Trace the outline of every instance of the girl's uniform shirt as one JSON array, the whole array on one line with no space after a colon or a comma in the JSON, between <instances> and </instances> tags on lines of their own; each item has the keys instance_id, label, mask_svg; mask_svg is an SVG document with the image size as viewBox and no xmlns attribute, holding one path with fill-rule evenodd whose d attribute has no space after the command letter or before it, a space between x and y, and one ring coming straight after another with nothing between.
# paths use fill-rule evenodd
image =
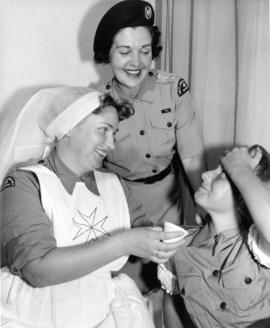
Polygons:
<instances>
[{"instance_id":1,"label":"girl's uniform shirt","mask_svg":"<svg viewBox=\"0 0 270 328\"><path fill-rule=\"evenodd\" d=\"M158 275L163 287L168 293L181 295L191 318L198 327L229 328L247 327L254 322L269 317L270 309L270 261L261 263L255 260L248 243L255 249L254 229L251 234L244 230L240 232L233 230L227 230L215 236L210 224L201 228L193 228L185 239L185 243L167 264L159 266ZM265 260L258 252L255 256Z\"/></svg>"}]
</instances>

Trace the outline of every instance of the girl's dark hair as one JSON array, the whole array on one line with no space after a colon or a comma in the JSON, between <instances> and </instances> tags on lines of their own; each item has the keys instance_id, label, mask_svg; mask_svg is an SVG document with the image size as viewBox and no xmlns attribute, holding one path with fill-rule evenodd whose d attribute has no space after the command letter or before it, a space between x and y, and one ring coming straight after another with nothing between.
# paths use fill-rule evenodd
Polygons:
<instances>
[{"instance_id":1,"label":"girl's dark hair","mask_svg":"<svg viewBox=\"0 0 270 328\"><path fill-rule=\"evenodd\" d=\"M103 108L109 106L111 106L115 108L118 114L119 121L121 121L128 118L132 115L134 114L134 108L132 104L130 102L126 101L117 101L112 98L109 94L105 94L100 98L101 104L101 106L96 109L91 113L96 114L97 114L101 113Z\"/></svg>"},{"instance_id":2,"label":"girl's dark hair","mask_svg":"<svg viewBox=\"0 0 270 328\"><path fill-rule=\"evenodd\" d=\"M268 152L262 146L258 145L254 145L249 148L249 153L251 154L259 149L262 155L262 156L258 164L255 168L254 171L256 175L262 182L266 183L270 181L270 156ZM228 179L230 180L232 188L235 201L236 208L242 220L242 222L247 228L251 225L253 221L248 209L242 196L238 189L232 181L228 175Z\"/></svg>"},{"instance_id":3,"label":"girl's dark hair","mask_svg":"<svg viewBox=\"0 0 270 328\"><path fill-rule=\"evenodd\" d=\"M160 32L158 27L156 26L145 26L149 31L151 35L152 39L151 47L152 49L152 59L153 59L157 58L162 50L162 46L160 44L160 40L161 32ZM111 43L111 44L108 50L109 51L99 52L94 53L94 59L95 63L100 64L107 64L110 62L109 55L110 50L113 42L112 38Z\"/></svg>"}]
</instances>

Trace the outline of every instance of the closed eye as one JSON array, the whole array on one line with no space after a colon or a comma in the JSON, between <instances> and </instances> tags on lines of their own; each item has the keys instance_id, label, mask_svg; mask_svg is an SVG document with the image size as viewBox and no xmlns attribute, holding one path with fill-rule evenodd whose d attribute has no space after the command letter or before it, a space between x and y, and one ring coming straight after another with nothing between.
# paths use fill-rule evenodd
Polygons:
<instances>
[{"instance_id":1,"label":"closed eye","mask_svg":"<svg viewBox=\"0 0 270 328\"><path fill-rule=\"evenodd\" d=\"M101 127L97 129L99 130L99 132L105 135L108 130L108 128L106 127Z\"/></svg>"},{"instance_id":2,"label":"closed eye","mask_svg":"<svg viewBox=\"0 0 270 328\"><path fill-rule=\"evenodd\" d=\"M127 55L131 52L129 47L128 47L120 46L122 47L118 47L119 53L122 55Z\"/></svg>"},{"instance_id":3,"label":"closed eye","mask_svg":"<svg viewBox=\"0 0 270 328\"><path fill-rule=\"evenodd\" d=\"M149 46L145 46L147 47L143 47L141 51L141 53L146 55L150 54L151 50L151 47Z\"/></svg>"},{"instance_id":4,"label":"closed eye","mask_svg":"<svg viewBox=\"0 0 270 328\"><path fill-rule=\"evenodd\" d=\"M124 56L129 54L131 52L129 51L120 51L120 54Z\"/></svg>"}]
</instances>

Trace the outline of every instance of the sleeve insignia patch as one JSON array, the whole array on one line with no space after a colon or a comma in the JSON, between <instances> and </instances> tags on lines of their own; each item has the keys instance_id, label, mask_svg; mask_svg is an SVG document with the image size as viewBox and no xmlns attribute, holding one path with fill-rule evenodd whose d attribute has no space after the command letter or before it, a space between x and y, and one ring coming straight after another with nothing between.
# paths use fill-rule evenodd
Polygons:
<instances>
[{"instance_id":1,"label":"sleeve insignia patch","mask_svg":"<svg viewBox=\"0 0 270 328\"><path fill-rule=\"evenodd\" d=\"M11 176L7 176L4 180L1 187L1 191L5 190L7 188L16 186L15 185L15 179Z\"/></svg>"},{"instance_id":2,"label":"sleeve insignia patch","mask_svg":"<svg viewBox=\"0 0 270 328\"><path fill-rule=\"evenodd\" d=\"M179 97L180 97L186 93L189 89L188 85L184 79L180 79L178 82L177 87L177 93Z\"/></svg>"}]
</instances>

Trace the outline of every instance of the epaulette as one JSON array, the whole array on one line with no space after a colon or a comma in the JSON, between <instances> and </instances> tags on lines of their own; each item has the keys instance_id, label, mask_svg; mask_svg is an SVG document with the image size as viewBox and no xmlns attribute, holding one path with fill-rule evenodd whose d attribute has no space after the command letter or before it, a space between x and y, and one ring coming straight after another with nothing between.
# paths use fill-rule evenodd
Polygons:
<instances>
[{"instance_id":1,"label":"epaulette","mask_svg":"<svg viewBox=\"0 0 270 328\"><path fill-rule=\"evenodd\" d=\"M177 78L175 74L163 71L158 70L156 71L149 71L149 76L155 76L157 82L161 83L176 82L176 78ZM176 85L177 91L177 95L180 97L184 95L189 89L189 87L185 80L182 78L180 78L177 83L177 87Z\"/></svg>"},{"instance_id":2,"label":"epaulette","mask_svg":"<svg viewBox=\"0 0 270 328\"><path fill-rule=\"evenodd\" d=\"M161 71L157 71L156 70L155 75L157 82L162 82L160 83L166 82L164 83L168 82L172 82L175 81L176 77L176 75L172 73Z\"/></svg>"}]
</instances>

